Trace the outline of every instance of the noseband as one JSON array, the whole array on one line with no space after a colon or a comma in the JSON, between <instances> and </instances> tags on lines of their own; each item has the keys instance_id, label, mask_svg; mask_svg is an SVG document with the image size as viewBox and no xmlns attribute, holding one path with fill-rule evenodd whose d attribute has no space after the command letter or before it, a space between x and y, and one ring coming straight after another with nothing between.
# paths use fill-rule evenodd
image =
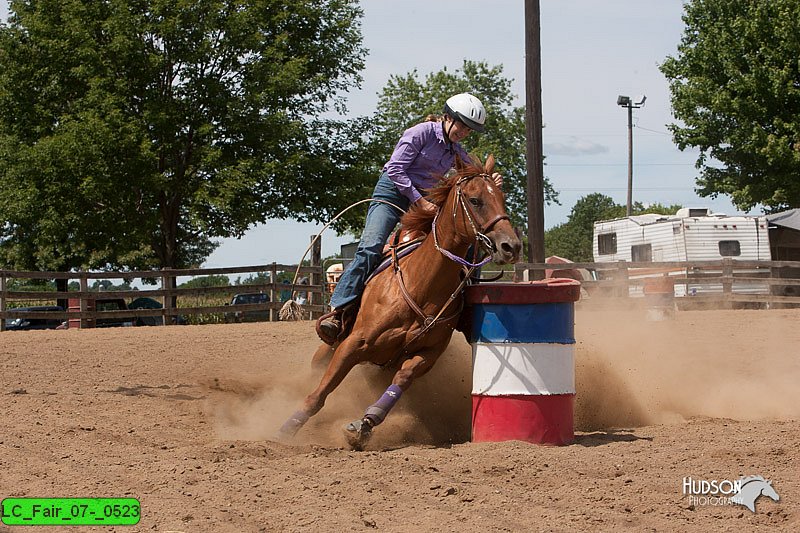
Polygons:
<instances>
[{"instance_id":1,"label":"noseband","mask_svg":"<svg viewBox=\"0 0 800 533\"><path fill-rule=\"evenodd\" d=\"M507 214L498 214L478 229L475 223L477 217L469 202L465 201L464 195L461 185L474 178L479 177L487 181L491 179L489 175L485 173L479 173L466 176L459 178L455 185L456 189L456 198L453 204L453 218L457 217L458 207L459 205L464 213L475 236L476 246L475 250L477 256L477 245L481 245L490 253L480 263L471 263L457 255L453 254L439 245L436 229L436 224L439 214L438 212L434 218L432 225L432 232L436 249L446 257L453 261L469 268L477 268L486 264L491 261L492 255L496 250L491 240L485 233L489 232L498 221L505 220L510 220Z\"/></svg>"}]
</instances>

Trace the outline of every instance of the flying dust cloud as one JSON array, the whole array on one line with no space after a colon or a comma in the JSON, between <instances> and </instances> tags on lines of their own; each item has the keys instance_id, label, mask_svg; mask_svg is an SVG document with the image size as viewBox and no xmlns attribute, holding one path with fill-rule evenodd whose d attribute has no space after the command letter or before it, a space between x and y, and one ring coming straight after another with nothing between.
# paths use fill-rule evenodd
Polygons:
<instances>
[{"instance_id":1,"label":"flying dust cloud","mask_svg":"<svg viewBox=\"0 0 800 533\"><path fill-rule=\"evenodd\" d=\"M582 310L576 312L576 379L575 430L590 431L679 422L696 415L740 420L797 418L800 414L800 356L797 348L800 344L800 310L772 310L682 311L658 320L640 310ZM471 388L470 347L458 333L431 372L415 383L376 432L371 446L387 448L413 443L443 445L470 440ZM245 385L224 380L214 385L229 394L210 407L219 438L251 440L273 439L278 428L317 384L320 374L304 362L302 371L275 376ZM391 381L392 373L367 364L355 368L329 399L323 409L297 435L295 443L344 446L341 428L348 422L361 417L366 407L376 401Z\"/></svg>"}]
</instances>

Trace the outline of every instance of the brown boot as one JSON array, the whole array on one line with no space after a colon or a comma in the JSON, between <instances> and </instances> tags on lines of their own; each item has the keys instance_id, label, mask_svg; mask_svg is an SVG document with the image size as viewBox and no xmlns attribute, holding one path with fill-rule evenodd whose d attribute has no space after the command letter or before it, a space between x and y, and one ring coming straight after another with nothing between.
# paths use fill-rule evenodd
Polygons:
<instances>
[{"instance_id":1,"label":"brown boot","mask_svg":"<svg viewBox=\"0 0 800 533\"><path fill-rule=\"evenodd\" d=\"M325 319L318 324L318 332L322 340L328 344L333 344L339 336L341 332L341 315L337 313Z\"/></svg>"}]
</instances>

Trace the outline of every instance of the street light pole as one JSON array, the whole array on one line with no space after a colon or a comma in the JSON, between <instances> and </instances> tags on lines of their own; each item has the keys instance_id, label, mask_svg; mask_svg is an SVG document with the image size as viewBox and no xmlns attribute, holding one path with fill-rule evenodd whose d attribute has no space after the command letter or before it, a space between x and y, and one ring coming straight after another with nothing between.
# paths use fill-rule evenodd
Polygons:
<instances>
[{"instance_id":1,"label":"street light pole","mask_svg":"<svg viewBox=\"0 0 800 533\"><path fill-rule=\"evenodd\" d=\"M617 101L618 106L627 108L628 120L628 172L627 193L626 216L631 216L632 212L632 199L633 177L633 133L632 110L635 108L641 108L646 100L646 96L642 95L636 97L636 101L633 101L630 96L619 95Z\"/></svg>"}]
</instances>

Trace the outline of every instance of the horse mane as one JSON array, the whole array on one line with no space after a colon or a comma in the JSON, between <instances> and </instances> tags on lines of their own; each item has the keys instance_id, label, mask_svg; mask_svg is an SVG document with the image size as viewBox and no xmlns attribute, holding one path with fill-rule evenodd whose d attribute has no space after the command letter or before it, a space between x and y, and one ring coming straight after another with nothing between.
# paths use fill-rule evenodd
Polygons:
<instances>
[{"instance_id":1,"label":"horse mane","mask_svg":"<svg viewBox=\"0 0 800 533\"><path fill-rule=\"evenodd\" d=\"M744 477L739 480L741 483L742 488L743 486L747 484L754 481L760 481L768 483L768 479L767 481L763 476L759 475L753 475L745 477Z\"/></svg>"},{"instance_id":2,"label":"horse mane","mask_svg":"<svg viewBox=\"0 0 800 533\"><path fill-rule=\"evenodd\" d=\"M439 184L433 188L427 189L425 199L441 209L448 197L452 188L461 177L484 173L491 174L494 166L494 158L491 154L487 159L485 166L476 156L469 154L470 162L463 162L458 155L456 156L455 171L451 170L448 174L441 176ZM401 224L404 230L410 231L420 231L426 234L430 232L435 214L420 208L413 203L401 219Z\"/></svg>"}]
</instances>

